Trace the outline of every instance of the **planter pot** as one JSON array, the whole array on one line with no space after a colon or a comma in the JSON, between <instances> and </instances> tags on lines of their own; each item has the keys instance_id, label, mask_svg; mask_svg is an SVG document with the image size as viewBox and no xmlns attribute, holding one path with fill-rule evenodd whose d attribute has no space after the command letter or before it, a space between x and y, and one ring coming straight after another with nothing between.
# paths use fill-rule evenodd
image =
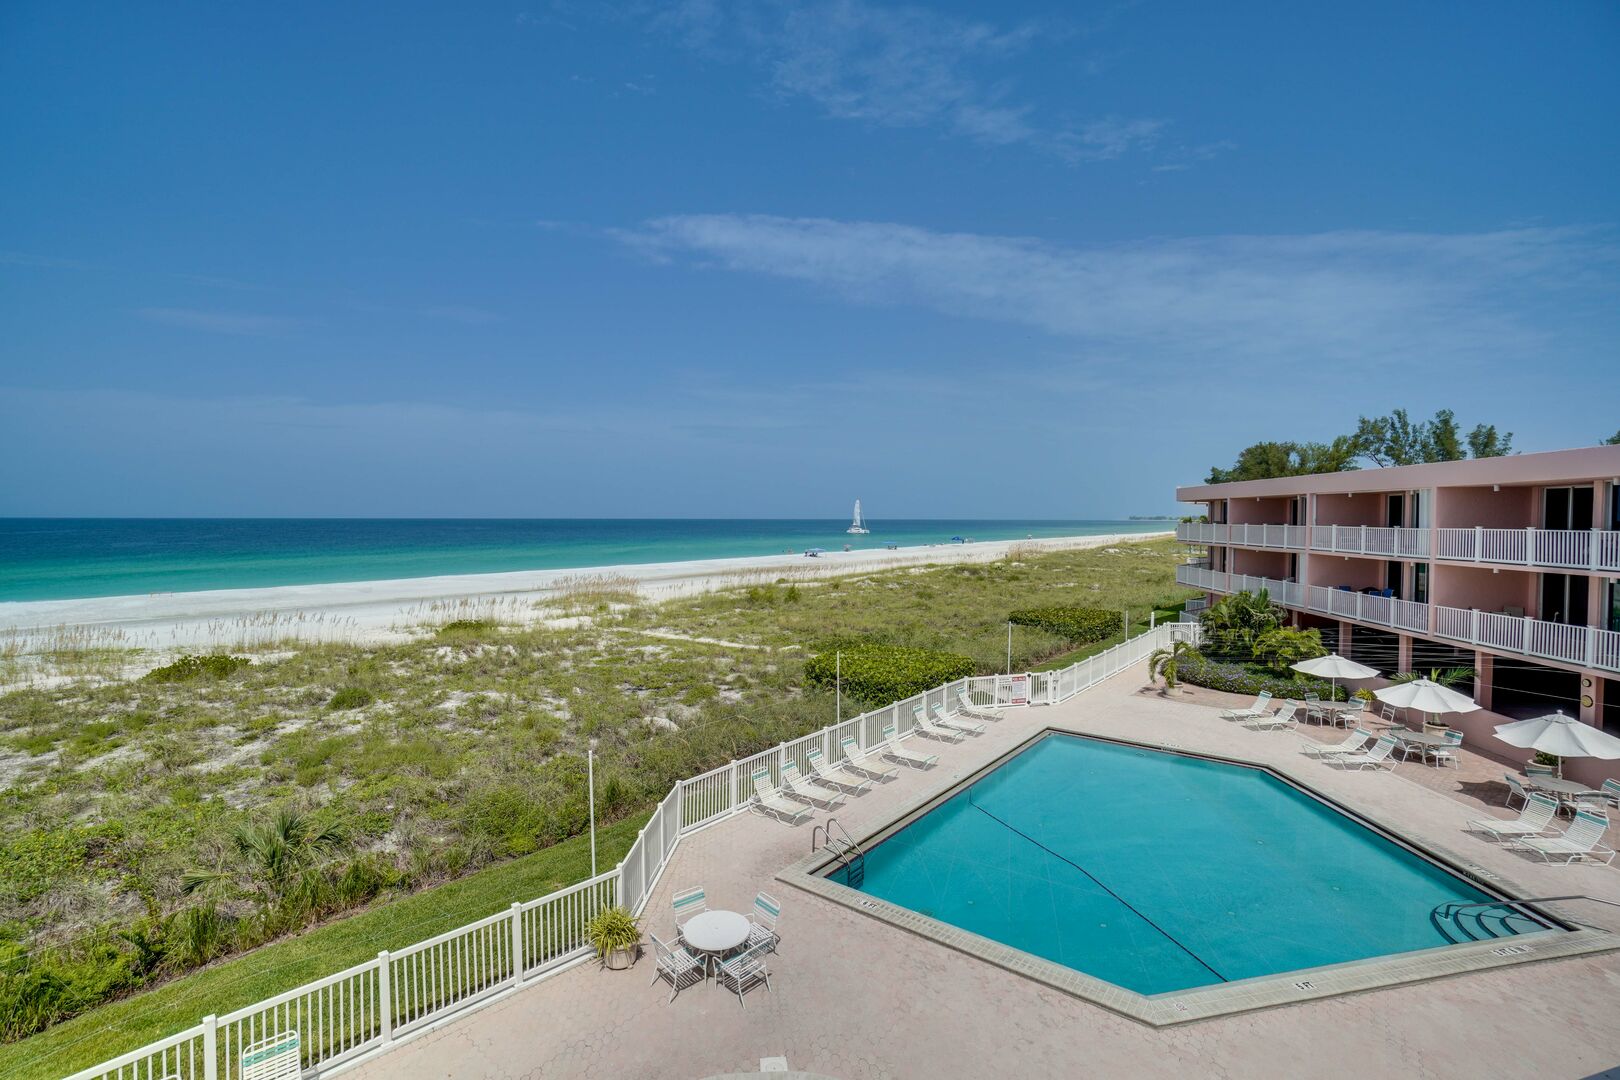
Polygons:
<instances>
[{"instance_id":1,"label":"planter pot","mask_svg":"<svg viewBox=\"0 0 1620 1080\"><path fill-rule=\"evenodd\" d=\"M609 952L603 960L604 967L610 970L626 970L634 965L638 950L633 948L631 949L616 949Z\"/></svg>"}]
</instances>

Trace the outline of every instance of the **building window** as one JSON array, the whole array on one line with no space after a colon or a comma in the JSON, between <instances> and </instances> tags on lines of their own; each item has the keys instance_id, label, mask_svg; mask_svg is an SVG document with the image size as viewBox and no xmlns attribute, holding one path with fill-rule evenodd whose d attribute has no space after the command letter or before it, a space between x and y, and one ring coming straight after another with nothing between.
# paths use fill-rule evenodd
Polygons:
<instances>
[{"instance_id":1,"label":"building window","mask_svg":"<svg viewBox=\"0 0 1620 1080\"><path fill-rule=\"evenodd\" d=\"M1420 603L1429 603L1429 564L1422 562L1413 563L1413 601Z\"/></svg>"}]
</instances>

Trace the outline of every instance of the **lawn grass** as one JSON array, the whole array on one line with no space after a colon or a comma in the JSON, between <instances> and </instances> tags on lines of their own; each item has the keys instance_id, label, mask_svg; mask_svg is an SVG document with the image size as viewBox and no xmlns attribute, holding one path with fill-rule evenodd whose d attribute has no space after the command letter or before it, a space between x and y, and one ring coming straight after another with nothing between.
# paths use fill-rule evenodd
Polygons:
<instances>
[{"instance_id":1,"label":"lawn grass","mask_svg":"<svg viewBox=\"0 0 1620 1080\"><path fill-rule=\"evenodd\" d=\"M1106 651L1132 637L1150 630L1152 626L1174 621L1181 608L1158 607L1153 609L1150 616L1145 613L1140 619L1132 617L1130 626L1126 632L1114 635L1104 640L1053 656L1029 668L1033 672L1040 672L1058 670Z\"/></svg>"},{"instance_id":2,"label":"lawn grass","mask_svg":"<svg viewBox=\"0 0 1620 1080\"><path fill-rule=\"evenodd\" d=\"M0 1045L0 1075L13 1080L50 1080L93 1065L198 1023L207 1012L222 1014L374 958L379 951L399 949L507 908L511 903L535 898L590 877L589 837L576 837L531 855L501 863L447 883L322 926L117 1001L57 1025L22 1042ZM598 868L613 868L629 849L649 815L640 813L598 831Z\"/></svg>"}]
</instances>

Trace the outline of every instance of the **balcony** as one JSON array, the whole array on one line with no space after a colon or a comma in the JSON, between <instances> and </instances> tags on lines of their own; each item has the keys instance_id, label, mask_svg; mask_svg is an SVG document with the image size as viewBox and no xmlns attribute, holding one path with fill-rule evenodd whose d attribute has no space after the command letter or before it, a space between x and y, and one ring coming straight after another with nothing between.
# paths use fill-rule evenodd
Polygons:
<instances>
[{"instance_id":1,"label":"balcony","mask_svg":"<svg viewBox=\"0 0 1620 1080\"><path fill-rule=\"evenodd\" d=\"M1500 528L1439 528L1436 557L1443 560L1595 571L1610 573L1620 572L1620 532L1599 530L1501 529Z\"/></svg>"},{"instance_id":2,"label":"balcony","mask_svg":"<svg viewBox=\"0 0 1620 1080\"><path fill-rule=\"evenodd\" d=\"M1307 531L1305 526L1273 524L1184 523L1179 524L1176 531L1178 540L1196 543L1230 544L1245 547L1301 551L1306 550Z\"/></svg>"},{"instance_id":3,"label":"balcony","mask_svg":"<svg viewBox=\"0 0 1620 1080\"><path fill-rule=\"evenodd\" d=\"M1331 553L1369 555L1388 558L1428 558L1430 546L1428 530L1411 528L1333 525L1316 525L1311 527L1310 550Z\"/></svg>"},{"instance_id":4,"label":"balcony","mask_svg":"<svg viewBox=\"0 0 1620 1080\"><path fill-rule=\"evenodd\" d=\"M1272 599L1286 607L1474 645L1501 652L1556 661L1592 669L1620 672L1620 632L1473 610L1433 606L1434 630L1428 630L1431 605L1325 587L1209 570L1201 566L1188 565L1177 567L1177 583L1221 593L1267 590Z\"/></svg>"}]
</instances>

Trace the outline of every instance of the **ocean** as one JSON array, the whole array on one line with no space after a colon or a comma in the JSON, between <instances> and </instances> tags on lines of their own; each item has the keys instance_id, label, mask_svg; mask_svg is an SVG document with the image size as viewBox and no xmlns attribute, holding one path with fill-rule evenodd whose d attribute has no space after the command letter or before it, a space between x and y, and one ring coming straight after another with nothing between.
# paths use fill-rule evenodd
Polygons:
<instances>
[{"instance_id":1,"label":"ocean","mask_svg":"<svg viewBox=\"0 0 1620 1080\"><path fill-rule=\"evenodd\" d=\"M80 519L0 518L0 601L31 601L652 563L796 553L810 547L872 549L891 542L903 547L945 543L958 536L981 541L1157 531L1172 527L1164 521L869 520L870 535L850 536L845 520L717 519Z\"/></svg>"}]
</instances>

